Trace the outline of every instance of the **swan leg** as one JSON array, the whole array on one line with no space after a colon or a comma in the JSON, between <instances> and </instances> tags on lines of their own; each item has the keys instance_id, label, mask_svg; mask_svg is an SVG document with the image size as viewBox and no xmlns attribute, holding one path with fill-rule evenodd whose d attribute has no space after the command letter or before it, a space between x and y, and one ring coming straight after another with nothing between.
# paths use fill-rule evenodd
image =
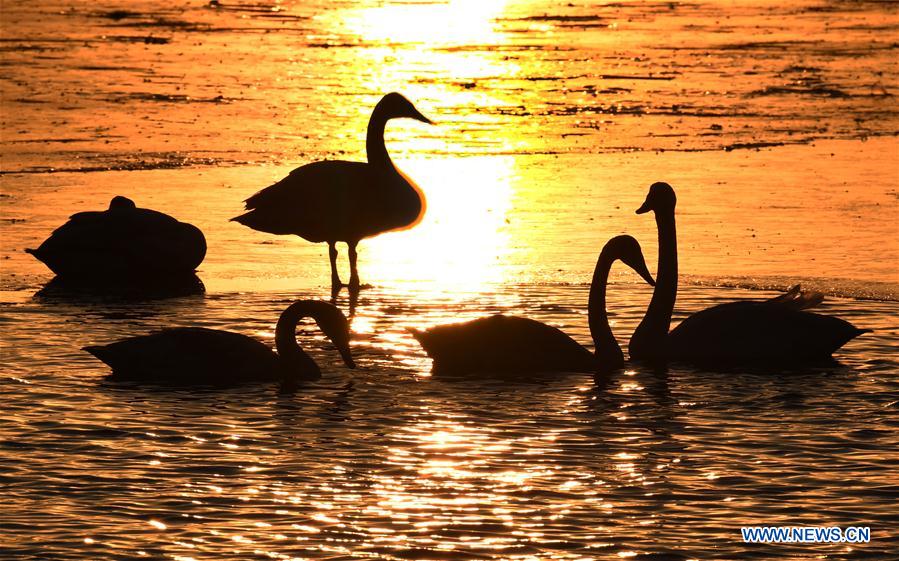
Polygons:
<instances>
[{"instance_id":1,"label":"swan leg","mask_svg":"<svg viewBox=\"0 0 899 561\"><path fill-rule=\"evenodd\" d=\"M358 290L360 286L360 282L357 269L357 246L358 242L348 242L349 262L350 260L351 276L349 286L350 290Z\"/></svg>"},{"instance_id":2,"label":"swan leg","mask_svg":"<svg viewBox=\"0 0 899 561\"><path fill-rule=\"evenodd\" d=\"M338 289L342 286L337 269L337 260L338 252L336 246L336 242L330 241L328 242L330 265L332 290Z\"/></svg>"}]
</instances>

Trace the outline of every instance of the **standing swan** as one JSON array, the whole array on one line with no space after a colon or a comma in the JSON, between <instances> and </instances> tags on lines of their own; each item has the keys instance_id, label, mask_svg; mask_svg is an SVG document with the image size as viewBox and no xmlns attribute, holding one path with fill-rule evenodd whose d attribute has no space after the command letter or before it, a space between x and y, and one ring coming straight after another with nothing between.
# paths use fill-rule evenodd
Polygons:
<instances>
[{"instance_id":1,"label":"standing swan","mask_svg":"<svg viewBox=\"0 0 899 561\"><path fill-rule=\"evenodd\" d=\"M619 259L632 268L650 285L654 284L637 241L632 236L622 235L608 240L599 255L593 276L589 295L588 320L596 351L595 355L558 329L530 319L500 315L495 315L462 323L438 326L425 331L412 330L413 335L433 361L433 373L465 374L475 372L531 373L540 372L591 372L613 370L624 366L623 354L609 326L605 303L607 279L613 262Z\"/></svg>"},{"instance_id":2,"label":"standing swan","mask_svg":"<svg viewBox=\"0 0 899 561\"><path fill-rule=\"evenodd\" d=\"M148 335L129 338L105 346L88 346L83 349L111 367L113 379L176 385L180 384L193 385L228 386L254 382L280 381L284 389L291 389L299 381L320 379L321 372L314 360L300 348L296 340L295 332L298 322L305 317L311 317L337 348L348 368L355 367L350 351L348 322L339 309L325 302L305 300L293 303L281 315L277 324L275 338L277 354L260 341L238 333L202 328L170 328Z\"/></svg>"},{"instance_id":3,"label":"standing swan","mask_svg":"<svg viewBox=\"0 0 899 561\"><path fill-rule=\"evenodd\" d=\"M668 334L677 291L678 274L675 217L676 194L670 185L660 182L652 184L644 204L636 211L639 215L654 210L658 230L659 256L656 285L647 313L631 338L629 350L631 359L657 361L673 360L711 365L808 363L825 360L848 341L867 331L838 318L802 311L823 301L822 295L801 293L798 285L785 294L766 301L740 301L714 306L690 316Z\"/></svg>"},{"instance_id":4,"label":"standing swan","mask_svg":"<svg viewBox=\"0 0 899 561\"><path fill-rule=\"evenodd\" d=\"M277 234L294 234L312 242L328 242L332 291L342 286L337 270L337 241L343 241L348 245L351 274L349 287L357 290L360 285L357 269L357 245L362 239L390 231L411 228L422 219L426 207L425 198L417 185L394 166L387 152L384 141L384 128L389 119L407 117L432 125L406 98L395 92L383 97L374 109L369 121L366 140L367 163L332 160L314 162L295 169L285 178L273 185L260 191L245 201L247 212L233 220L257 230Z\"/></svg>"}]
</instances>

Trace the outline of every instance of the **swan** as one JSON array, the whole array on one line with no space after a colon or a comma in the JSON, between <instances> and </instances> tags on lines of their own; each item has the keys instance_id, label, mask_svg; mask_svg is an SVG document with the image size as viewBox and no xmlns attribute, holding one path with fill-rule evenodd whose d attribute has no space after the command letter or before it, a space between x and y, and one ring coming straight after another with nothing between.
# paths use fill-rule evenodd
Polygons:
<instances>
[{"instance_id":1,"label":"swan","mask_svg":"<svg viewBox=\"0 0 899 561\"><path fill-rule=\"evenodd\" d=\"M314 243L328 242L332 290L342 286L336 266L337 254L336 243L341 240L347 244L351 271L350 288L358 289L357 246L360 240L386 232L411 228L421 221L426 207L425 197L417 185L394 166L387 152L384 141L384 129L388 120L403 117L434 124L399 93L389 93L381 99L372 112L368 125L366 141L367 163L335 160L318 161L294 169L286 178L260 191L245 201L248 212L232 220L259 231L283 235L294 234Z\"/></svg>"},{"instance_id":2,"label":"swan","mask_svg":"<svg viewBox=\"0 0 899 561\"><path fill-rule=\"evenodd\" d=\"M461 323L437 326L427 330L410 330L413 336L432 359L434 373L465 374L476 372L516 373L557 372L591 372L613 370L624 366L624 357L609 325L605 304L607 279L613 262L619 259L632 268L652 286L654 282L647 268L639 243L631 236L621 235L608 240L599 255L591 283L588 306L588 322L596 351L595 355L558 329L531 319L501 315L495 315Z\"/></svg>"},{"instance_id":3,"label":"swan","mask_svg":"<svg viewBox=\"0 0 899 561\"><path fill-rule=\"evenodd\" d=\"M178 385L228 386L256 382L281 381L283 388L289 389L301 380L314 380L320 378L321 372L314 360L298 346L295 332L298 322L305 317L312 318L336 347L348 368L355 368L349 345L349 325L341 311L333 305L321 301L303 300L292 303L282 314L277 323L275 338L276 353L263 343L253 338L233 332L193 327L165 329L152 334L124 339L107 345L83 347L83 349L112 368L111 379Z\"/></svg>"},{"instance_id":4,"label":"swan","mask_svg":"<svg viewBox=\"0 0 899 561\"><path fill-rule=\"evenodd\" d=\"M83 212L72 215L68 221L52 233L38 248L24 250L41 261L57 275L68 280L92 280L105 281L127 279L143 280L191 275L204 259L206 252L206 241L202 232L197 228L158 211L137 207L132 200L122 196L114 196L107 210Z\"/></svg>"},{"instance_id":5,"label":"swan","mask_svg":"<svg viewBox=\"0 0 899 561\"><path fill-rule=\"evenodd\" d=\"M657 361L672 360L710 365L769 364L786 364L809 363L828 360L834 352L850 340L870 330L857 328L842 319L805 311L823 301L823 295L802 292L797 285L784 294L768 300L745 300L714 306L688 317L669 333L669 327L677 293L678 271L675 216L676 194L668 183L658 182L651 185L644 204L635 212L639 214L654 211L658 231L659 255L656 285L647 312L630 340L629 351L631 359Z\"/></svg>"}]
</instances>

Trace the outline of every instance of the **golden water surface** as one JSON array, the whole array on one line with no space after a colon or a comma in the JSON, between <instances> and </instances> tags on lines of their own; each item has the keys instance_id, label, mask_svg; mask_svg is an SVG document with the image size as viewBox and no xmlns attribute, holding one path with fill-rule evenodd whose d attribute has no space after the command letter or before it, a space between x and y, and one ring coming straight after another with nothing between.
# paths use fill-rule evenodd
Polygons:
<instances>
[{"instance_id":1,"label":"golden water surface","mask_svg":"<svg viewBox=\"0 0 899 561\"><path fill-rule=\"evenodd\" d=\"M1 11L0 339L4 369L0 385L0 554L14 559L602 559L885 558L899 547L895 511L897 499L899 214L897 6L892 2L568 2L465 0L438 2L75 2L4 2ZM443 380L429 376L430 362L406 330L501 312L550 322L590 347L585 310L590 275L604 240L626 231L639 239L654 272L657 246L652 218L634 214L652 181L669 181L677 190L681 280L676 318L733 298L765 298L798 281L829 295L821 310L873 330L839 351L840 366L777 374L749 371L714 373L680 366L661 373L634 367L599 380L583 375L556 375L517 385L493 380ZM296 238L259 233L227 220L242 210L242 200L304 163L325 158L363 160L366 121L379 97L400 90L437 126L399 119L388 124L387 147L397 165L423 188L429 211L417 228L364 241L359 248L363 290L352 319L357 370L346 371L321 335L310 326L299 339L322 366L323 379L288 397L268 387L221 391L170 391L110 384L104 366L78 349L170 326L198 325L240 332L272 344L277 315L295 298L328 298L327 249ZM201 227L210 249L199 271L206 294L148 301L38 294L53 275L22 249L36 246L75 211L104 208L117 193ZM871 544L747 546L738 529L747 525L871 526ZM651 290L627 269L615 268L608 297L613 328L623 347L645 311Z\"/></svg>"}]
</instances>

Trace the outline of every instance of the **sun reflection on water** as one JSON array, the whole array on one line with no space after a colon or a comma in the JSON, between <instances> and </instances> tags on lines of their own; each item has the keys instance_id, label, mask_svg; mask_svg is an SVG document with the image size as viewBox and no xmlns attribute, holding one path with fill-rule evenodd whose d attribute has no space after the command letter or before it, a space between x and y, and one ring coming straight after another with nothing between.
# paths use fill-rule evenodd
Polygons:
<instances>
[{"instance_id":1,"label":"sun reflection on water","mask_svg":"<svg viewBox=\"0 0 899 561\"><path fill-rule=\"evenodd\" d=\"M494 19L503 13L508 0L450 0L442 3L414 3L386 4L368 8L350 9L333 14L339 21L342 27L366 42L385 42L389 44L468 45L485 43L492 44L502 40L502 36L495 28Z\"/></svg>"},{"instance_id":2,"label":"sun reflection on water","mask_svg":"<svg viewBox=\"0 0 899 561\"><path fill-rule=\"evenodd\" d=\"M515 172L514 157L468 158L465 177L456 174L452 162L432 159L407 163L406 168L422 187L429 202L428 212L412 235L401 232L369 240L364 244L365 258L360 267L362 276L402 286L409 279L425 279L425 284L434 285L445 295L462 294L502 281L503 264L512 250L506 217L512 202L512 178Z\"/></svg>"},{"instance_id":3,"label":"sun reflection on water","mask_svg":"<svg viewBox=\"0 0 899 561\"><path fill-rule=\"evenodd\" d=\"M504 10L506 1L456 0L439 4L387 5L341 12L332 23L341 33L356 36L362 44L427 43L428 49L365 48L355 62L355 78L381 91L402 90L438 123L434 128L387 128L387 143L397 165L420 185L428 201L428 211L412 235L397 234L367 241L360 267L362 276L398 284L410 279L423 279L422 271L427 271L426 282L439 285L444 293L459 293L503 280L501 266L510 252L507 214L511 206L512 180L518 173L514 156L467 158L464 167L436 157L408 161L403 158L403 148L414 140L417 149L427 146L434 153L458 152L445 141L451 126L460 130L496 126L495 119L478 112L476 108L508 103L490 91L474 91L446 82L446 76L485 77L516 74L517 65L489 51L469 52L450 48L455 45L500 44L504 38L494 30L494 21ZM451 122L442 121L435 109L448 103L460 103L474 109L467 114L453 114ZM400 82L390 68L398 64L423 70L417 83ZM509 135L497 135L497 143L508 142Z\"/></svg>"}]
</instances>

